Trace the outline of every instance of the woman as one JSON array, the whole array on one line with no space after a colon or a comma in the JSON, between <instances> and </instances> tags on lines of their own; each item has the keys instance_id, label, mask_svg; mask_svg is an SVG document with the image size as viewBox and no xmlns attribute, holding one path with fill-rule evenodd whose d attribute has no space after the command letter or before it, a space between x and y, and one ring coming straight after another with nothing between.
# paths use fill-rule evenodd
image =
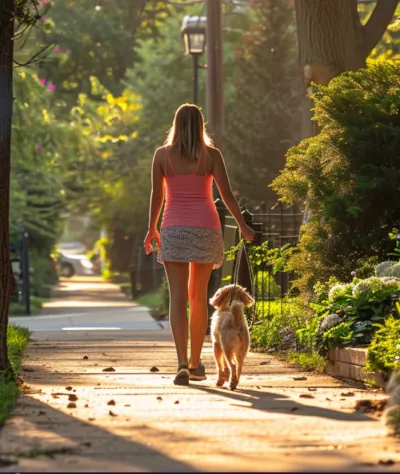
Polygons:
<instances>
[{"instance_id":1,"label":"woman","mask_svg":"<svg viewBox=\"0 0 400 474\"><path fill-rule=\"evenodd\" d=\"M218 214L213 201L212 184L214 179L222 198L235 219L244 238L251 241L254 237L254 231L245 223L239 207L233 195L222 155L219 150L212 146L212 142L205 129L203 115L196 105L184 104L177 111L164 147L158 148L154 155L152 167L152 190L151 194L148 232L144 242L146 254L153 252L152 241L155 240L159 251L158 261L164 264L168 281L170 294L170 322L178 359L178 371L174 381L175 385L188 385L190 380L202 380L206 379L204 367L200 360L201 352L208 324L208 309L207 292L211 271L223 265L224 255L223 238ZM163 216L160 236L157 226L164 199L164 185L166 203ZM188 362L188 326L190 326L191 356ZM187 310L188 299L190 306L190 316L188 325Z\"/></svg>"}]
</instances>

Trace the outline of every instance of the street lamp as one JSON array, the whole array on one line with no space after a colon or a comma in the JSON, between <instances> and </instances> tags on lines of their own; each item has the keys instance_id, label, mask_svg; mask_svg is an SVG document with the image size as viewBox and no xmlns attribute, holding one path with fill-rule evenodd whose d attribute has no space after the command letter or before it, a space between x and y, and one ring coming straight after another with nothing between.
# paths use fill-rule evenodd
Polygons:
<instances>
[{"instance_id":1,"label":"street lamp","mask_svg":"<svg viewBox=\"0 0 400 474\"><path fill-rule=\"evenodd\" d=\"M193 16L195 17L185 16L182 23L181 32L185 45L185 53L193 56L193 66L194 70L193 77L194 99L194 104L198 105L198 80L199 58L204 52L206 44L206 29L207 21L206 17Z\"/></svg>"}]
</instances>

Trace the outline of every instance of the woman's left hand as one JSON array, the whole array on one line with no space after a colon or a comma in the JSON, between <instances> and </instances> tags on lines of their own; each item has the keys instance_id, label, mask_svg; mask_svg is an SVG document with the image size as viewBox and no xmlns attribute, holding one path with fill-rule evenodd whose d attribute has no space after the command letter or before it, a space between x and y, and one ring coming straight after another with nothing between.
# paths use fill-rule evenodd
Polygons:
<instances>
[{"instance_id":1,"label":"woman's left hand","mask_svg":"<svg viewBox=\"0 0 400 474\"><path fill-rule=\"evenodd\" d=\"M154 250L152 246L152 241L155 240L156 242L157 249L159 249L161 245L161 240L160 235L157 229L150 229L147 233L144 242L144 244L146 255L148 255Z\"/></svg>"}]
</instances>

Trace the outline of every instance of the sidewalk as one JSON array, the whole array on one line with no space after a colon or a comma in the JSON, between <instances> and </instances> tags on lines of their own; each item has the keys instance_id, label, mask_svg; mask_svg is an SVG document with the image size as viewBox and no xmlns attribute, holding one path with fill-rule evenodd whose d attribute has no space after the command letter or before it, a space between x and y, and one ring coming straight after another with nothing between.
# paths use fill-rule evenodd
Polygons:
<instances>
[{"instance_id":1,"label":"sidewalk","mask_svg":"<svg viewBox=\"0 0 400 474\"><path fill-rule=\"evenodd\" d=\"M208 380L185 387L175 387L172 382L176 368L175 349L168 330L155 328L151 330L65 330L36 332L25 356L22 373L28 387L0 434L0 472L115 471L135 472L252 471L398 471L400 466L400 446L395 439L386 437L382 424L370 415L355 411L356 402L363 399L380 399L386 397L381 391L367 391L329 377L302 373L266 355L251 353L247 358L241 383L235 392L215 388L215 372L210 343L206 343L203 360L209 376ZM159 372L149 371L155 365Z\"/></svg>"},{"instance_id":2,"label":"sidewalk","mask_svg":"<svg viewBox=\"0 0 400 474\"><path fill-rule=\"evenodd\" d=\"M173 345L165 331L119 333L118 338L108 333L84 334L49 333L31 343L25 358L24 375L30 391L21 397L13 414L2 431L0 439L1 459L18 462L2 470L57 472L62 471L162 471L173 472L196 471L293 471L325 470L360 471L383 470L379 462L400 461L397 442L384 436L381 424L363 413L354 413L355 400L382 396L345 386L332 378L300 374L295 370L260 354L249 354L241 387L234 392L214 388L214 374L210 344L206 347L204 361L209 373L208 381L187 387L176 387L171 383L176 364ZM156 364L160 372L151 373L150 368ZM385 471L396 470L397 465L384 467ZM116 372L103 371L111 366ZM307 380L294 380L304 375Z\"/></svg>"}]
</instances>

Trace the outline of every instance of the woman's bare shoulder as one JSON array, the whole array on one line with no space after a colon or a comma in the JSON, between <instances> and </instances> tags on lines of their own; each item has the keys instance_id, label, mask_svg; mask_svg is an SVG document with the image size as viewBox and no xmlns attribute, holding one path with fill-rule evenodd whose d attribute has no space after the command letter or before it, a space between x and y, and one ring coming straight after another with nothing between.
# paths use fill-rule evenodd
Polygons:
<instances>
[{"instance_id":1,"label":"woman's bare shoulder","mask_svg":"<svg viewBox=\"0 0 400 474\"><path fill-rule=\"evenodd\" d=\"M217 159L221 157L222 155L219 149L215 147L211 146L207 146L206 148L209 155L212 159Z\"/></svg>"},{"instance_id":2,"label":"woman's bare shoulder","mask_svg":"<svg viewBox=\"0 0 400 474\"><path fill-rule=\"evenodd\" d=\"M154 155L154 160L158 162L162 161L165 157L166 149L168 147L164 146L161 146L156 149Z\"/></svg>"}]
</instances>

